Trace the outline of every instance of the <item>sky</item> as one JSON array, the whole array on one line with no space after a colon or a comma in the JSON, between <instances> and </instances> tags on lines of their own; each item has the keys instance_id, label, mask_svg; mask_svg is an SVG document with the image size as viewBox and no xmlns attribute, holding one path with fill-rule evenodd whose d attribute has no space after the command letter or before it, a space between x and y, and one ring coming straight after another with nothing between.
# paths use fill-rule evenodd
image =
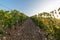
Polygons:
<instances>
[{"instance_id":1,"label":"sky","mask_svg":"<svg viewBox=\"0 0 60 40\"><path fill-rule=\"evenodd\" d=\"M60 0L0 0L0 9L7 10L14 10L15 9L26 14L26 15L30 16L43 12L49 12L53 10L58 9L60 6Z\"/></svg>"}]
</instances>

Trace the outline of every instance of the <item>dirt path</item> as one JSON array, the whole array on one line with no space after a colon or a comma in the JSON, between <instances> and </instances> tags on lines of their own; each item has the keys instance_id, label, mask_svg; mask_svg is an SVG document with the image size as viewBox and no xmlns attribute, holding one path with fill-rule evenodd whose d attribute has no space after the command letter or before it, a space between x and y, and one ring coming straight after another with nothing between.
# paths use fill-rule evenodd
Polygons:
<instances>
[{"instance_id":1,"label":"dirt path","mask_svg":"<svg viewBox=\"0 0 60 40\"><path fill-rule=\"evenodd\" d=\"M4 40L44 40L44 36L43 33L39 27L35 25L35 23L29 18L20 26L16 27L16 30L12 30L12 31L10 36L6 36L5 38L7 39L4 39L4 36L3 39Z\"/></svg>"}]
</instances>

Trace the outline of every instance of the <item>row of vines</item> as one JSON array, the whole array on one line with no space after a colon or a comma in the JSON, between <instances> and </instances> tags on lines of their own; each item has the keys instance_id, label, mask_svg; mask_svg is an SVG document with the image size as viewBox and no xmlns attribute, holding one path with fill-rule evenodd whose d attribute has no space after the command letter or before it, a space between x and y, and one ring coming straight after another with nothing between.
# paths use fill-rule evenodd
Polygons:
<instances>
[{"instance_id":1,"label":"row of vines","mask_svg":"<svg viewBox=\"0 0 60 40\"><path fill-rule=\"evenodd\" d=\"M60 8L57 10L55 10L48 13L48 12L39 13L38 15L35 15L31 17L32 19L36 24L37 25L42 29L43 29L45 33L44 33L47 40L55 40L53 39L58 40L60 40L60 19L56 19L58 18L60 14ZM58 13L59 15L57 15Z\"/></svg>"},{"instance_id":2,"label":"row of vines","mask_svg":"<svg viewBox=\"0 0 60 40\"><path fill-rule=\"evenodd\" d=\"M13 28L11 27L16 26L16 24L22 25L20 24L28 18L29 17L24 14L16 10L6 11L8 10L4 11L6 10L0 10L0 34L3 34L4 32L3 28L7 27L8 28Z\"/></svg>"}]
</instances>

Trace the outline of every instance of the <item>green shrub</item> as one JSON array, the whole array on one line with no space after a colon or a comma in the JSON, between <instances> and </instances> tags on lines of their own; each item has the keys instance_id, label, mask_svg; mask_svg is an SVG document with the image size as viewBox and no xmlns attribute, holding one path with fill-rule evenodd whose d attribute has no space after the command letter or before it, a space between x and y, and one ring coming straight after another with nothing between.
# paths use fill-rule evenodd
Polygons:
<instances>
[{"instance_id":1,"label":"green shrub","mask_svg":"<svg viewBox=\"0 0 60 40\"><path fill-rule=\"evenodd\" d=\"M0 34L4 34L4 30L0 29Z\"/></svg>"}]
</instances>

